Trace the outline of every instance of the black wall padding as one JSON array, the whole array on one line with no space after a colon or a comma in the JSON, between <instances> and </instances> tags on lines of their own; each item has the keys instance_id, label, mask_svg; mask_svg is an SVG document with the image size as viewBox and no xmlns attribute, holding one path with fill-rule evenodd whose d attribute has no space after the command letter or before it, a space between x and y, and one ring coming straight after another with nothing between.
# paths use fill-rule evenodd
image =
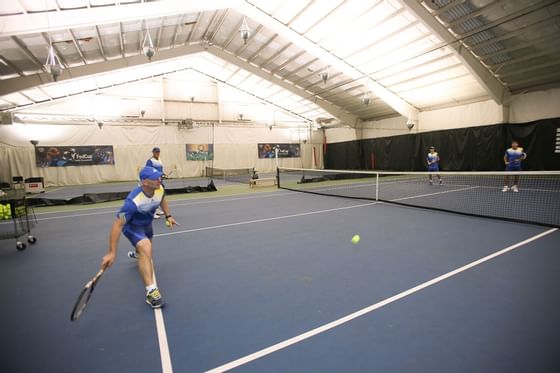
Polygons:
<instances>
[{"instance_id":1,"label":"black wall padding","mask_svg":"<svg viewBox=\"0 0 560 373\"><path fill-rule=\"evenodd\" d=\"M66 199L54 199L42 197L27 197L28 206L44 206L65 205L86 204L90 204L113 201L119 200L123 200L129 195L130 191L124 192L89 193L87 193L77 197ZM172 195L173 194L178 194L202 192L207 192L218 191L213 183L206 186L189 186L181 188L166 189L166 194Z\"/></svg>"},{"instance_id":2,"label":"black wall padding","mask_svg":"<svg viewBox=\"0 0 560 373\"><path fill-rule=\"evenodd\" d=\"M441 158L440 169L444 171L501 171L505 169L503 158L505 150L511 146L512 139L516 139L529 155L523 163L523 170L560 170L560 153L555 153L557 128L560 128L560 117L521 124L501 124L422 133L328 144L325 159L325 169L372 169L372 153L376 170L421 171L426 170L425 159L431 145L435 146Z\"/></svg>"}]
</instances>

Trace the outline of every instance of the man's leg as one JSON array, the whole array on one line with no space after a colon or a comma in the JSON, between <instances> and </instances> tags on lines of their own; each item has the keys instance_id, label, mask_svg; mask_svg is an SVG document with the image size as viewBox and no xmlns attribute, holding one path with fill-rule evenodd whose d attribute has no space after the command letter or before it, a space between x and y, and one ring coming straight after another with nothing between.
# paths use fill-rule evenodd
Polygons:
<instances>
[{"instance_id":1,"label":"man's leg","mask_svg":"<svg viewBox=\"0 0 560 373\"><path fill-rule=\"evenodd\" d=\"M138 242L136 246L136 251L138 255L138 267L140 274L145 286L153 285L153 275L152 252L152 241L146 238Z\"/></svg>"},{"instance_id":2,"label":"man's leg","mask_svg":"<svg viewBox=\"0 0 560 373\"><path fill-rule=\"evenodd\" d=\"M504 188L503 186L502 192L507 192L509 189L509 176L505 176L504 179Z\"/></svg>"},{"instance_id":3,"label":"man's leg","mask_svg":"<svg viewBox=\"0 0 560 373\"><path fill-rule=\"evenodd\" d=\"M143 239L137 243L136 248L138 255L138 268L147 291L146 302L152 306L152 308L161 308L164 304L158 288L155 285L153 273L152 248L152 243L150 239Z\"/></svg>"}]
</instances>

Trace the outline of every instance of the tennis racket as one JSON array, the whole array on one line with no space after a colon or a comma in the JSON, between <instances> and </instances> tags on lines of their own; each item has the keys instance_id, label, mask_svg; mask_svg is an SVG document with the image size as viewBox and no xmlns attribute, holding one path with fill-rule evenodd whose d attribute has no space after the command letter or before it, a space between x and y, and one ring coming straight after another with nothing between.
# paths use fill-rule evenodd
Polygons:
<instances>
[{"instance_id":1,"label":"tennis racket","mask_svg":"<svg viewBox=\"0 0 560 373\"><path fill-rule=\"evenodd\" d=\"M97 283L104 273L106 267L100 269L97 273L84 287L80 293L76 302L72 310L71 317L71 321L75 321L79 319L83 312L94 290Z\"/></svg>"}]
</instances>

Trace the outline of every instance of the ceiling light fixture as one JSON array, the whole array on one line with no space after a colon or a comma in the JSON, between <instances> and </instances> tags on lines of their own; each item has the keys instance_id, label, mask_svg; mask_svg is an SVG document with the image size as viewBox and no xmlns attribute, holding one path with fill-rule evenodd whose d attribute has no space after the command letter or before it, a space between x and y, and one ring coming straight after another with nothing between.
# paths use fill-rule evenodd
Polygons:
<instances>
[{"instance_id":1,"label":"ceiling light fixture","mask_svg":"<svg viewBox=\"0 0 560 373\"><path fill-rule=\"evenodd\" d=\"M58 57L55 52L51 41L49 40L50 46L49 44L49 49L47 59L45 65L47 71L52 77L55 82L57 81L62 72L63 67ZM50 34L49 37L50 40Z\"/></svg>"},{"instance_id":2,"label":"ceiling light fixture","mask_svg":"<svg viewBox=\"0 0 560 373\"><path fill-rule=\"evenodd\" d=\"M57 81L62 72L63 67L59 58L56 54L53 45L52 39L50 33L50 28L49 9L47 5L47 1L45 1L45 6L47 21L47 31L49 42L49 47L48 52L47 59L44 66L46 70L52 77L55 82Z\"/></svg>"},{"instance_id":3,"label":"ceiling light fixture","mask_svg":"<svg viewBox=\"0 0 560 373\"><path fill-rule=\"evenodd\" d=\"M155 55L155 51L154 47L153 42L148 29L146 25L146 34L143 43L142 49L143 53L148 59L151 62L152 57Z\"/></svg>"},{"instance_id":4,"label":"ceiling light fixture","mask_svg":"<svg viewBox=\"0 0 560 373\"><path fill-rule=\"evenodd\" d=\"M366 107L369 106L370 102L371 101L369 96L367 92L363 95L362 100L363 103Z\"/></svg>"},{"instance_id":5,"label":"ceiling light fixture","mask_svg":"<svg viewBox=\"0 0 560 373\"><path fill-rule=\"evenodd\" d=\"M408 117L406 124L408 129L411 130L413 129L415 125L415 121L409 118Z\"/></svg>"},{"instance_id":6,"label":"ceiling light fixture","mask_svg":"<svg viewBox=\"0 0 560 373\"><path fill-rule=\"evenodd\" d=\"M329 77L329 74L328 67L324 67L321 71L319 75L325 85Z\"/></svg>"},{"instance_id":7,"label":"ceiling light fixture","mask_svg":"<svg viewBox=\"0 0 560 373\"><path fill-rule=\"evenodd\" d=\"M250 30L247 21L247 20L244 16L241 26L239 30L240 34L240 35L244 42L244 44L247 44L247 41L250 36Z\"/></svg>"}]
</instances>

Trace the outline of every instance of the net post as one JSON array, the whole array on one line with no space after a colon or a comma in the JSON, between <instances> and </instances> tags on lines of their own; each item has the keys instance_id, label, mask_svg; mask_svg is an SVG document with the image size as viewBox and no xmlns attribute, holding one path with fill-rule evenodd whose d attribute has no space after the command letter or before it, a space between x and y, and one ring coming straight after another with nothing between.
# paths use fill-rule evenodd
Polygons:
<instances>
[{"instance_id":1,"label":"net post","mask_svg":"<svg viewBox=\"0 0 560 373\"><path fill-rule=\"evenodd\" d=\"M276 168L276 174L277 188L280 188L280 170L278 166Z\"/></svg>"},{"instance_id":2,"label":"net post","mask_svg":"<svg viewBox=\"0 0 560 373\"><path fill-rule=\"evenodd\" d=\"M377 201L379 200L378 195L379 197L379 172L376 172L376 187L375 200Z\"/></svg>"}]
</instances>

